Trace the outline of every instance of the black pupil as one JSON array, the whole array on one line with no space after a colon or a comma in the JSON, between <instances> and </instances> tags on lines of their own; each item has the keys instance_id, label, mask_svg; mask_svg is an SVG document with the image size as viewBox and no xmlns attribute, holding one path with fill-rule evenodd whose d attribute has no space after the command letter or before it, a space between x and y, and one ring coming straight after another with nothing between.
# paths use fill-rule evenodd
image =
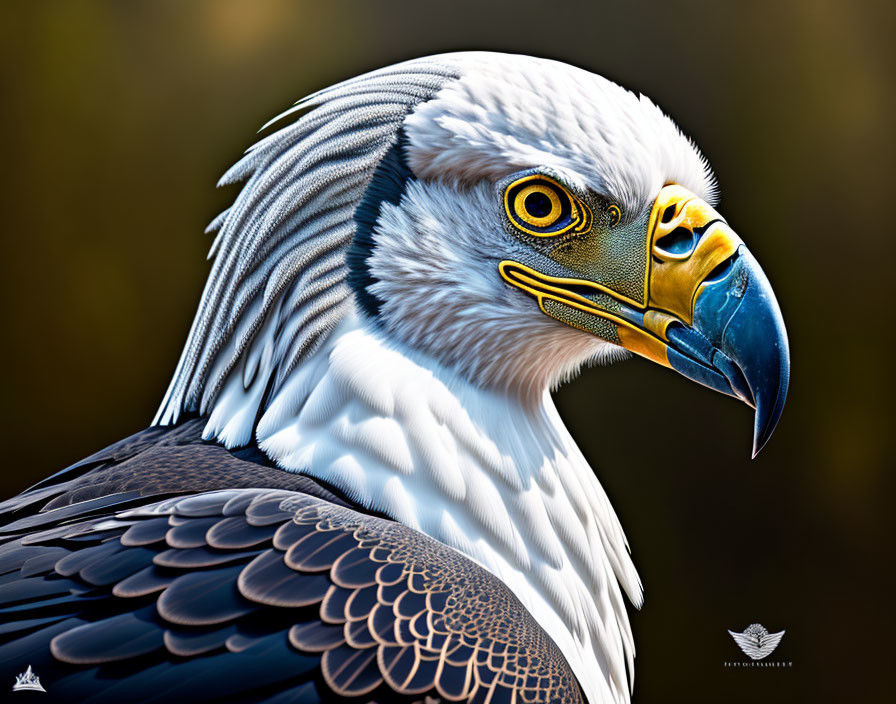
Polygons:
<instances>
[{"instance_id":1,"label":"black pupil","mask_svg":"<svg viewBox=\"0 0 896 704\"><path fill-rule=\"evenodd\" d=\"M525 199L525 207L529 215L538 218L543 218L550 214L552 210L552 204L550 198L543 193L535 192L528 195Z\"/></svg>"}]
</instances>

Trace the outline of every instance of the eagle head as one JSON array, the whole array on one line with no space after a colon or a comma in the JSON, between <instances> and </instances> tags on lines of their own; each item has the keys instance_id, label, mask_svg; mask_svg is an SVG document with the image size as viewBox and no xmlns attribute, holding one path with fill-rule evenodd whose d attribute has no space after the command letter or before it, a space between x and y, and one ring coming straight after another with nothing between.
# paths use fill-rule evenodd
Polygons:
<instances>
[{"instance_id":1,"label":"eagle head","mask_svg":"<svg viewBox=\"0 0 896 704\"><path fill-rule=\"evenodd\" d=\"M521 56L469 53L457 59L463 70L401 121L354 214L356 232L347 250L348 280L364 315L398 343L433 357L477 383L536 397L591 360L611 360L631 351L755 407L754 456L768 440L781 414L788 385L789 355L785 326L771 286L749 249L714 206L717 189L707 163L692 142L652 102L594 74L561 63Z\"/></svg>"}]
</instances>

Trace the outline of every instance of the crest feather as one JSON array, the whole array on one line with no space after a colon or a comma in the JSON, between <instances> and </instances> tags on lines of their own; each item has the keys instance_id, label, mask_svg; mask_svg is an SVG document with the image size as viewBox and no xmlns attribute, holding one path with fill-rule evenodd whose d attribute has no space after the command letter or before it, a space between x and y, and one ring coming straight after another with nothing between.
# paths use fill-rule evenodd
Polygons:
<instances>
[{"instance_id":1,"label":"crest feather","mask_svg":"<svg viewBox=\"0 0 896 704\"><path fill-rule=\"evenodd\" d=\"M179 364L154 423L173 424L186 412L208 413L223 384L278 302L275 363L268 393L274 393L292 368L310 354L350 309L350 292L346 284L345 252L354 234L353 213L378 163L393 142L406 116L417 104L433 96L445 82L460 75L449 56L414 60L357 77L308 96L268 124L299 114L298 119L258 142L220 179L219 186L246 181L233 205L213 221L208 230L217 232L209 257L215 259Z\"/></svg>"}]
</instances>

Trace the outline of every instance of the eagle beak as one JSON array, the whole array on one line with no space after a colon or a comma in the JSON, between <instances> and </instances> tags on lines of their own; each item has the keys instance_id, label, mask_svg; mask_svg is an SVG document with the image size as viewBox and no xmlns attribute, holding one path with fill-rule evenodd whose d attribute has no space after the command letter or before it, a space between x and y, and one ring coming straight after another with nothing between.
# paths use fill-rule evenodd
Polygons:
<instances>
[{"instance_id":1,"label":"eagle beak","mask_svg":"<svg viewBox=\"0 0 896 704\"><path fill-rule=\"evenodd\" d=\"M787 335L781 312L768 279L748 248L712 207L682 187L664 186L655 202L649 222L652 264L649 276L648 304L642 325L619 332L625 346L643 355L644 334L659 335L666 358L657 359L694 381L739 398L755 409L753 458L770 439L782 412L788 387L790 363Z\"/></svg>"},{"instance_id":2,"label":"eagle beak","mask_svg":"<svg viewBox=\"0 0 896 704\"><path fill-rule=\"evenodd\" d=\"M781 314L769 283L752 254L741 244L726 264L726 270L717 278L703 282L698 289L693 311L693 325L687 326L674 322L665 329L666 355L669 366L685 376L724 393L740 398L755 409L755 419L752 457L756 456L772 435L783 409L789 381L789 352L786 332Z\"/></svg>"},{"instance_id":3,"label":"eagle beak","mask_svg":"<svg viewBox=\"0 0 896 704\"><path fill-rule=\"evenodd\" d=\"M505 281L534 295L545 313L582 329L605 329L589 325L583 312L614 324L618 343L633 352L675 370L694 381L742 400L755 409L753 457L765 446L779 420L787 393L790 366L788 342L782 315L767 277L739 237L710 205L679 185L664 186L654 203L648 223L646 282L642 301L622 297L607 286L584 279L550 277L518 262L502 261L498 267Z\"/></svg>"}]
</instances>

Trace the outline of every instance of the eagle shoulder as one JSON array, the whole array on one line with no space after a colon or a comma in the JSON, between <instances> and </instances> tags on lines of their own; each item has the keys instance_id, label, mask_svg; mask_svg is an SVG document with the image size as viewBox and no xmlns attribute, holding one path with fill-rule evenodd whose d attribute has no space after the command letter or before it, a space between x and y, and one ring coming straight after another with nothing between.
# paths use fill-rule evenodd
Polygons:
<instances>
[{"instance_id":1,"label":"eagle shoulder","mask_svg":"<svg viewBox=\"0 0 896 704\"><path fill-rule=\"evenodd\" d=\"M8 524L0 551L0 611L4 625L0 640L0 659L10 670L30 664L59 701L144 701L164 690L191 701L215 701L235 696L242 701L324 701L365 696L364 701L582 702L577 681L559 649L501 580L454 550L406 526L306 492L274 488L235 488L201 492L162 500L141 498L133 488L94 515L72 512L105 496L72 503L68 500Z\"/></svg>"}]
</instances>

